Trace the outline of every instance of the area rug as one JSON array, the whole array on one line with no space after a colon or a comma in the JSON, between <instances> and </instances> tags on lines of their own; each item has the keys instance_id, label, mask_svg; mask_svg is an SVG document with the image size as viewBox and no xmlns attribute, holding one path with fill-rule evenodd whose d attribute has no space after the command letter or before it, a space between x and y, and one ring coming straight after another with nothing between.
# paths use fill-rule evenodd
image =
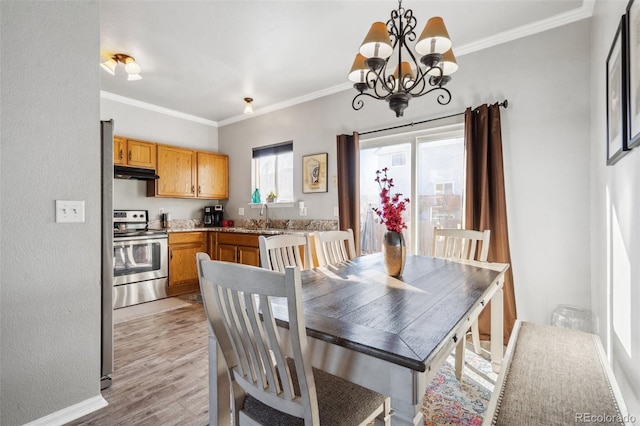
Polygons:
<instances>
[{"instance_id":1,"label":"area rug","mask_svg":"<svg viewBox=\"0 0 640 426\"><path fill-rule=\"evenodd\" d=\"M113 323L116 324L129 321L136 319L179 308L192 305L194 303L174 297L149 302L117 309L113 311Z\"/></svg>"},{"instance_id":2,"label":"area rug","mask_svg":"<svg viewBox=\"0 0 640 426\"><path fill-rule=\"evenodd\" d=\"M465 366L462 381L458 381L455 376L454 361L454 356L449 356L427 388L423 400L423 406L421 410L425 418L425 426L440 425L481 425L492 393L497 375L492 371L490 362L483 357L476 354L471 350L466 350L465 359Z\"/></svg>"}]
</instances>

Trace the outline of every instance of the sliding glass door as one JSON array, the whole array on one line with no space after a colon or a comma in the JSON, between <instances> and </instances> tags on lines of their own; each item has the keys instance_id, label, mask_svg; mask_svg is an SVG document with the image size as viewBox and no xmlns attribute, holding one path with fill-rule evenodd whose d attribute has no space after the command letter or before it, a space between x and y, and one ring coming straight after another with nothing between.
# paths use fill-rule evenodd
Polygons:
<instances>
[{"instance_id":1,"label":"sliding glass door","mask_svg":"<svg viewBox=\"0 0 640 426\"><path fill-rule=\"evenodd\" d=\"M464 160L464 150L463 129L461 124L443 128L368 139L361 138L360 168L361 216L361 245L363 254L380 251L384 227L376 222L377 217L373 209L379 206L379 187L375 180L377 170L387 167L389 176L395 184L391 194L398 192L411 199L410 207L404 217L408 228L404 232L409 254L430 255L434 227L447 228L463 228Z\"/></svg>"}]
</instances>

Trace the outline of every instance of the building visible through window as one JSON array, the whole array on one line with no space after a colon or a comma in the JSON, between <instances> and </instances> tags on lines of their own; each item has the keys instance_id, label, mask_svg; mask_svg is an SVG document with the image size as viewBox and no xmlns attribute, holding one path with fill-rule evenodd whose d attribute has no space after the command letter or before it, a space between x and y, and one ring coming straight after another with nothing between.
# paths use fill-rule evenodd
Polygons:
<instances>
[{"instance_id":1,"label":"building visible through window","mask_svg":"<svg viewBox=\"0 0 640 426\"><path fill-rule=\"evenodd\" d=\"M412 199L404 217L408 227L403 233L410 253L421 255L430 255L434 227L447 228L463 228L464 153L463 124L450 127L368 139L360 138L360 183L361 205L361 245L363 254L380 251L384 228L376 222L376 216L371 208L379 206L379 186L374 180L376 176L375 172L385 167L389 168L389 175L394 181L393 195L397 192Z\"/></svg>"}]
</instances>

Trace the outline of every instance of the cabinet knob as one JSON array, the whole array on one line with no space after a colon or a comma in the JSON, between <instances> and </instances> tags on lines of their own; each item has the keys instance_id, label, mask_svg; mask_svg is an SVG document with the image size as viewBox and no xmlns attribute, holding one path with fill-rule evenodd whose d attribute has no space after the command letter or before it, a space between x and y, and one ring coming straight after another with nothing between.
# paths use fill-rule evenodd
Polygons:
<instances>
[{"instance_id":1,"label":"cabinet knob","mask_svg":"<svg viewBox=\"0 0 640 426\"><path fill-rule=\"evenodd\" d=\"M128 156L128 160L131 161L132 159L132 153L133 152L129 151Z\"/></svg>"},{"instance_id":2,"label":"cabinet knob","mask_svg":"<svg viewBox=\"0 0 640 426\"><path fill-rule=\"evenodd\" d=\"M202 191L200 184L198 187L198 193L201 193Z\"/></svg>"},{"instance_id":3,"label":"cabinet knob","mask_svg":"<svg viewBox=\"0 0 640 426\"><path fill-rule=\"evenodd\" d=\"M123 158L123 151L121 148L119 151L119 159L122 160Z\"/></svg>"},{"instance_id":4,"label":"cabinet knob","mask_svg":"<svg viewBox=\"0 0 640 426\"><path fill-rule=\"evenodd\" d=\"M195 193L195 187L196 186L192 185L191 192L194 193Z\"/></svg>"}]
</instances>

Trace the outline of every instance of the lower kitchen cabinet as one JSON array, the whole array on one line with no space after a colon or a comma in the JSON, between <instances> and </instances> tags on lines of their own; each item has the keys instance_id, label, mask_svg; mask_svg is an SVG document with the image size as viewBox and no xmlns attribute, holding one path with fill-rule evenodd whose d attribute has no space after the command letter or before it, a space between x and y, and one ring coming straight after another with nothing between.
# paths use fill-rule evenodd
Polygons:
<instances>
[{"instance_id":1,"label":"lower kitchen cabinet","mask_svg":"<svg viewBox=\"0 0 640 426\"><path fill-rule=\"evenodd\" d=\"M199 288L199 284L196 261L196 252L207 252L207 245L204 232L177 232L168 234L169 260L169 282L168 295L171 296L188 292L197 291Z\"/></svg>"},{"instance_id":2,"label":"lower kitchen cabinet","mask_svg":"<svg viewBox=\"0 0 640 426\"><path fill-rule=\"evenodd\" d=\"M214 258L218 260L254 266L260 266L260 258L258 236L257 234L229 233L220 232L217 236L217 245Z\"/></svg>"}]
</instances>

